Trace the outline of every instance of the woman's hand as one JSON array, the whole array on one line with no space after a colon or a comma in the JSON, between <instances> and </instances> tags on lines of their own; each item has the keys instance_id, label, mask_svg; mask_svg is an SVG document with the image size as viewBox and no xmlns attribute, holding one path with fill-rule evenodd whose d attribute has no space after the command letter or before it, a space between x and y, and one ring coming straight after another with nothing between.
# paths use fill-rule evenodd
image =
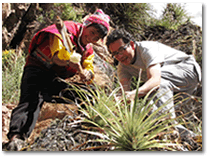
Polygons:
<instances>
[{"instance_id":1,"label":"woman's hand","mask_svg":"<svg viewBox=\"0 0 207 156\"><path fill-rule=\"evenodd\" d=\"M77 74L79 74L80 75L81 81L86 82L91 80L93 76L92 72L88 71L90 70L84 69L83 69L80 63L74 63L70 61L69 62L69 66L72 68L77 70Z\"/></svg>"},{"instance_id":2,"label":"woman's hand","mask_svg":"<svg viewBox=\"0 0 207 156\"><path fill-rule=\"evenodd\" d=\"M82 81L85 82L89 81L91 80L93 76L92 72L89 71L85 69L83 69L79 61L78 64L76 61L75 63L69 60L61 60L59 59L57 54L56 53L53 57L53 62L59 66L69 66L73 69L76 69L77 70L77 74L79 74Z\"/></svg>"},{"instance_id":3,"label":"woman's hand","mask_svg":"<svg viewBox=\"0 0 207 156\"><path fill-rule=\"evenodd\" d=\"M66 60L60 60L58 57L57 52L52 58L52 62L58 65L59 66L67 66L68 65L68 61Z\"/></svg>"},{"instance_id":4,"label":"woman's hand","mask_svg":"<svg viewBox=\"0 0 207 156\"><path fill-rule=\"evenodd\" d=\"M59 66L69 66L74 69L75 69L79 72L81 72L82 68L80 64L80 62L75 62L75 63L69 60L67 60L59 59L58 54L57 52L53 57L52 59L53 63L57 64Z\"/></svg>"}]
</instances>

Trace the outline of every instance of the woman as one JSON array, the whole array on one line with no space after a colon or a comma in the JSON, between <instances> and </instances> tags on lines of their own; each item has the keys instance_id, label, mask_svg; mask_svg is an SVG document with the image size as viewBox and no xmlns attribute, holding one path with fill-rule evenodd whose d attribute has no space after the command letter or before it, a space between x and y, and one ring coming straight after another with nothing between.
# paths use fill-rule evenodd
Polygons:
<instances>
[{"instance_id":1,"label":"woman","mask_svg":"<svg viewBox=\"0 0 207 156\"><path fill-rule=\"evenodd\" d=\"M83 81L87 83L91 83L94 76L93 65L93 60L94 56L92 47L90 43L96 43L100 39L104 38L109 30L109 16L99 9L92 15L87 18L82 24L71 21L65 21L64 23L68 32L76 53L78 53L82 56L80 63L75 63L69 60L71 55L63 45L63 41L61 36L55 25L52 25L38 32L33 38L29 48L29 52L24 69L21 85L21 94L19 104L12 112L9 132L7 135L10 140L7 147L8 150L19 150L23 146L24 142L30 135L35 126L41 108L44 101L51 101L53 95L59 95L60 91L71 87L70 85L63 82L59 78L65 79L74 76L75 74L79 74ZM73 102L78 94L74 93L67 93L67 97Z\"/></svg>"}]
</instances>

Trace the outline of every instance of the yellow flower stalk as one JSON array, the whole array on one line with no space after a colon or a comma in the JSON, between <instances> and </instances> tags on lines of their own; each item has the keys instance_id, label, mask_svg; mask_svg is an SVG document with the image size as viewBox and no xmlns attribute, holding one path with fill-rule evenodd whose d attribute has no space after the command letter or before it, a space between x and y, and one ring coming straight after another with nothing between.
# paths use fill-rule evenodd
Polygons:
<instances>
[{"instance_id":1,"label":"yellow flower stalk","mask_svg":"<svg viewBox=\"0 0 207 156\"><path fill-rule=\"evenodd\" d=\"M2 54L6 55L10 52L7 50L6 50L2 52L4 53Z\"/></svg>"}]
</instances>

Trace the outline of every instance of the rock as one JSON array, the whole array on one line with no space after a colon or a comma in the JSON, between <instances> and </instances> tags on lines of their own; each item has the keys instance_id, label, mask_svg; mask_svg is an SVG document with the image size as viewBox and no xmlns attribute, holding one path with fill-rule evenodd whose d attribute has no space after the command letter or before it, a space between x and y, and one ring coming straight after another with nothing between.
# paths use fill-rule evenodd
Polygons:
<instances>
[{"instance_id":1,"label":"rock","mask_svg":"<svg viewBox=\"0 0 207 156\"><path fill-rule=\"evenodd\" d=\"M74 105L60 104L48 103L44 103L41 109L38 119L38 121L40 121L48 119L53 119L53 120L57 118L60 119L61 119L66 115L73 115L74 112L73 111L77 110L77 107Z\"/></svg>"},{"instance_id":2,"label":"rock","mask_svg":"<svg viewBox=\"0 0 207 156\"><path fill-rule=\"evenodd\" d=\"M102 144L104 143L96 142L97 141L92 142L88 142L86 141L93 140L100 138L99 136L88 134L82 130L86 130L81 126L81 117L76 117L66 116L61 120L56 119L55 121L51 123L51 126L46 129L42 131L38 138L35 139L34 143L30 144L26 150L29 151L79 151L84 150L87 148L104 145ZM98 149L101 150L103 149Z\"/></svg>"},{"instance_id":3,"label":"rock","mask_svg":"<svg viewBox=\"0 0 207 156\"><path fill-rule=\"evenodd\" d=\"M102 71L101 71L99 67L95 66L94 67L95 76L94 81L95 83L102 88L107 86L111 88L112 84L113 86L113 81L107 76L109 75L107 75Z\"/></svg>"},{"instance_id":4,"label":"rock","mask_svg":"<svg viewBox=\"0 0 207 156\"><path fill-rule=\"evenodd\" d=\"M98 68L97 69L96 71L99 71L103 73L108 77L107 79L112 82L114 82L114 78L116 73L115 69L113 68L111 64L110 64L104 60L98 55L97 55L95 51L94 56L95 54L94 62L94 66Z\"/></svg>"},{"instance_id":5,"label":"rock","mask_svg":"<svg viewBox=\"0 0 207 156\"><path fill-rule=\"evenodd\" d=\"M32 133L30 137L29 136L29 141L33 142L35 138L37 138L40 134L40 132L44 129L45 129L50 126L51 122L56 119L63 119L66 115L70 115L73 116L77 109L78 108L74 105L60 104L47 103L44 103L39 115L38 120Z\"/></svg>"},{"instance_id":6,"label":"rock","mask_svg":"<svg viewBox=\"0 0 207 156\"><path fill-rule=\"evenodd\" d=\"M42 120L37 121L37 122L33 131L31 134L32 135L28 138L28 142L29 142L33 143L36 138L38 138L42 130L46 129L50 126L52 121L54 120L49 118L48 119Z\"/></svg>"},{"instance_id":7,"label":"rock","mask_svg":"<svg viewBox=\"0 0 207 156\"><path fill-rule=\"evenodd\" d=\"M10 119L12 110L13 109L9 109L7 106L7 105L2 105L2 142L6 142L8 141L7 136L6 136L9 130ZM7 104L9 105L11 104ZM12 108L11 106L10 108Z\"/></svg>"},{"instance_id":8,"label":"rock","mask_svg":"<svg viewBox=\"0 0 207 156\"><path fill-rule=\"evenodd\" d=\"M2 19L3 23L5 20L9 15L11 11L11 7L10 3L2 3Z\"/></svg>"},{"instance_id":9,"label":"rock","mask_svg":"<svg viewBox=\"0 0 207 156\"><path fill-rule=\"evenodd\" d=\"M107 47L107 46L102 44L102 45L97 46L99 45L93 45L93 48L97 55L102 59L112 65L113 63L113 58L112 58L110 53L108 52Z\"/></svg>"}]
</instances>

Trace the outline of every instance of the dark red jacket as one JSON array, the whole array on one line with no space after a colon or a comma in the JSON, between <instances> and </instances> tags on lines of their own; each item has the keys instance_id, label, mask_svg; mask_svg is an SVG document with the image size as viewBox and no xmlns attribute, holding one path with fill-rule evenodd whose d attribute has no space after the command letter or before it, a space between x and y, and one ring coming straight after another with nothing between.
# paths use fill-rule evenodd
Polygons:
<instances>
[{"instance_id":1,"label":"dark red jacket","mask_svg":"<svg viewBox=\"0 0 207 156\"><path fill-rule=\"evenodd\" d=\"M36 33L34 37L33 37L29 47L29 53L31 53L34 48L37 47L49 58L51 58L51 53L49 45L49 38L48 33L54 34L54 35L58 36L61 40L62 42L62 38L60 34L56 28L55 24L52 25L47 27L43 29ZM78 39L80 36L81 31L82 27L82 24L76 22L70 21L64 21L65 24L69 33L73 35L71 35L71 40L73 44L74 44L76 48L76 52L82 54L82 58L81 62L82 62L89 56L93 54L93 49L91 44L89 44L84 47L79 44L78 43ZM55 65L54 65L53 69L59 76L63 78L72 77L77 71L68 66L62 67ZM24 66L30 66L28 65L43 67L41 68L46 69L44 65L45 64L40 63L39 60L38 60L30 55L29 54L26 60L26 65Z\"/></svg>"}]
</instances>

